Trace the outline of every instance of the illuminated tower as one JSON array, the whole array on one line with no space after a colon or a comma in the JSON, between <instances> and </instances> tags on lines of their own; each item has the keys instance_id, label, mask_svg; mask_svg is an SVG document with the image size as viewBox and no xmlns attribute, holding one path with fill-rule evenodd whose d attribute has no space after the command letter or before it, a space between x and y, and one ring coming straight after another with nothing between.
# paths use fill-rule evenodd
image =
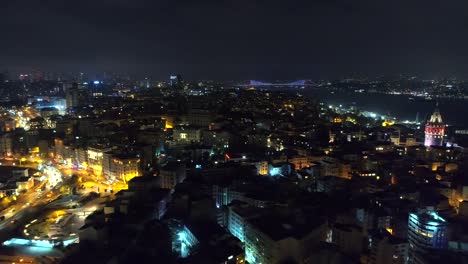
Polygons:
<instances>
[{"instance_id":1,"label":"illuminated tower","mask_svg":"<svg viewBox=\"0 0 468 264\"><path fill-rule=\"evenodd\" d=\"M442 146L445 129L445 126L442 120L441 114L440 113L438 109L437 108L431 116L430 120L426 123L425 130L425 140L424 145L427 146Z\"/></svg>"}]
</instances>

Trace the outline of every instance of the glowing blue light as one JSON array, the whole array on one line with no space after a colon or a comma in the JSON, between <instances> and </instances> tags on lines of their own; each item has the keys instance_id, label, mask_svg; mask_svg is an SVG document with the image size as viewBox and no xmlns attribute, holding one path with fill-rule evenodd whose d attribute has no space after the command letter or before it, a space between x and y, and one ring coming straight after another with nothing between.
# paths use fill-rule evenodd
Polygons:
<instances>
[{"instance_id":1,"label":"glowing blue light","mask_svg":"<svg viewBox=\"0 0 468 264\"><path fill-rule=\"evenodd\" d=\"M185 232L179 232L178 234L179 240L184 241L186 240L186 236Z\"/></svg>"},{"instance_id":2,"label":"glowing blue light","mask_svg":"<svg viewBox=\"0 0 468 264\"><path fill-rule=\"evenodd\" d=\"M278 168L274 167L276 168L271 168L269 172L271 176L273 176L281 174L281 168Z\"/></svg>"},{"instance_id":3,"label":"glowing blue light","mask_svg":"<svg viewBox=\"0 0 468 264\"><path fill-rule=\"evenodd\" d=\"M54 244L46 240L32 240L32 242L31 242L33 246L41 247L46 248L53 248L54 246Z\"/></svg>"},{"instance_id":4,"label":"glowing blue light","mask_svg":"<svg viewBox=\"0 0 468 264\"><path fill-rule=\"evenodd\" d=\"M57 110L61 110L65 109L65 106L63 105L53 105L52 107L59 109Z\"/></svg>"},{"instance_id":5,"label":"glowing blue light","mask_svg":"<svg viewBox=\"0 0 468 264\"><path fill-rule=\"evenodd\" d=\"M92 82L96 85L100 84L100 81L99 81L95 80L97 81Z\"/></svg>"},{"instance_id":6,"label":"glowing blue light","mask_svg":"<svg viewBox=\"0 0 468 264\"><path fill-rule=\"evenodd\" d=\"M33 244L31 240L17 238L13 238L9 240L3 242L3 245L8 246L25 246Z\"/></svg>"},{"instance_id":7,"label":"glowing blue light","mask_svg":"<svg viewBox=\"0 0 468 264\"><path fill-rule=\"evenodd\" d=\"M28 246L28 251L29 251L34 254L39 254L43 255L51 251L52 249L53 248L48 248L33 246L29 247Z\"/></svg>"},{"instance_id":8,"label":"glowing blue light","mask_svg":"<svg viewBox=\"0 0 468 264\"><path fill-rule=\"evenodd\" d=\"M443 222L446 222L444 221L446 220L441 217L435 212L432 212L430 213L432 217L434 217L435 220L439 220Z\"/></svg>"},{"instance_id":9,"label":"glowing blue light","mask_svg":"<svg viewBox=\"0 0 468 264\"><path fill-rule=\"evenodd\" d=\"M26 239L22 239L15 238L11 239L11 243L13 244L20 245L26 245L30 243L30 241Z\"/></svg>"},{"instance_id":10,"label":"glowing blue light","mask_svg":"<svg viewBox=\"0 0 468 264\"><path fill-rule=\"evenodd\" d=\"M197 169L201 169L202 167L202 165L198 164L194 167Z\"/></svg>"},{"instance_id":11,"label":"glowing blue light","mask_svg":"<svg viewBox=\"0 0 468 264\"><path fill-rule=\"evenodd\" d=\"M434 231L438 229L438 225L440 224L432 221L429 221L425 227L427 229L432 230Z\"/></svg>"},{"instance_id":12,"label":"glowing blue light","mask_svg":"<svg viewBox=\"0 0 468 264\"><path fill-rule=\"evenodd\" d=\"M249 262L250 263L256 263L256 259L250 248L247 248L245 252L246 252L245 255L245 260Z\"/></svg>"},{"instance_id":13,"label":"glowing blue light","mask_svg":"<svg viewBox=\"0 0 468 264\"><path fill-rule=\"evenodd\" d=\"M63 241L63 244L65 247L69 245L77 242L77 238L72 238L74 239L71 239Z\"/></svg>"},{"instance_id":14,"label":"glowing blue light","mask_svg":"<svg viewBox=\"0 0 468 264\"><path fill-rule=\"evenodd\" d=\"M54 247L53 243L47 240L32 240L17 238L13 238L11 239L3 242L3 245L8 246L30 246L40 248L47 248L49 249ZM72 241L71 240L76 241L76 239L72 239L70 240L63 243L67 242L68 244Z\"/></svg>"}]
</instances>

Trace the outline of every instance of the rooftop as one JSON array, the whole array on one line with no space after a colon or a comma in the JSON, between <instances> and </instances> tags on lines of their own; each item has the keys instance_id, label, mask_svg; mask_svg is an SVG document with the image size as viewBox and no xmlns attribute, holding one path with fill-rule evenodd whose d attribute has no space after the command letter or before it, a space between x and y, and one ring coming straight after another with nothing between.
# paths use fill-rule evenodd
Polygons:
<instances>
[{"instance_id":1,"label":"rooftop","mask_svg":"<svg viewBox=\"0 0 468 264\"><path fill-rule=\"evenodd\" d=\"M273 240L278 241L284 239L288 237L293 237L297 239L301 239L309 234L325 222L319 217L311 217L306 220L299 222L298 217L282 218L275 216L267 215L263 215L263 216L250 219L247 221L253 226L260 231L265 234Z\"/></svg>"},{"instance_id":2,"label":"rooftop","mask_svg":"<svg viewBox=\"0 0 468 264\"><path fill-rule=\"evenodd\" d=\"M446 223L446 220L439 215L436 211L428 209L422 209L424 210L420 210L417 212L410 213L410 219L412 218L414 219L415 218L423 222L434 222L437 224L442 224Z\"/></svg>"}]
</instances>

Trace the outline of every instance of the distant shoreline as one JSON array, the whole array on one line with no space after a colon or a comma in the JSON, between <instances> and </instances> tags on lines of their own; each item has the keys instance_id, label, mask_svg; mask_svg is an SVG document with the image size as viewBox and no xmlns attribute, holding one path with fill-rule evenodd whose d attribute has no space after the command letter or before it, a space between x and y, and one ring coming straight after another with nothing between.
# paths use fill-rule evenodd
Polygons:
<instances>
[{"instance_id":1,"label":"distant shoreline","mask_svg":"<svg viewBox=\"0 0 468 264\"><path fill-rule=\"evenodd\" d=\"M418 121L423 121L427 120L436 107L436 102L438 102L441 113L445 122L450 125L468 127L468 103L466 99L462 98L440 98L429 100L410 100L411 95L401 94L396 94L360 92L349 91L329 90L323 88L304 91L304 95L314 97L325 103L332 104L341 104L349 106L353 106L363 110L384 114L388 114L402 120L415 120L418 115Z\"/></svg>"}]
</instances>

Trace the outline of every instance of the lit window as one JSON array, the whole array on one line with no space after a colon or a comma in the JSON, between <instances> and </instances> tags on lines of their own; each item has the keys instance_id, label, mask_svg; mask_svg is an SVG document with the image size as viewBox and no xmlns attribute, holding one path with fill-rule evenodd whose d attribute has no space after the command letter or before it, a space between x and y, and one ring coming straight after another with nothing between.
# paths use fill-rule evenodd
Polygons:
<instances>
[{"instance_id":1,"label":"lit window","mask_svg":"<svg viewBox=\"0 0 468 264\"><path fill-rule=\"evenodd\" d=\"M187 134L185 133L180 133L180 138L183 139L187 139Z\"/></svg>"}]
</instances>

